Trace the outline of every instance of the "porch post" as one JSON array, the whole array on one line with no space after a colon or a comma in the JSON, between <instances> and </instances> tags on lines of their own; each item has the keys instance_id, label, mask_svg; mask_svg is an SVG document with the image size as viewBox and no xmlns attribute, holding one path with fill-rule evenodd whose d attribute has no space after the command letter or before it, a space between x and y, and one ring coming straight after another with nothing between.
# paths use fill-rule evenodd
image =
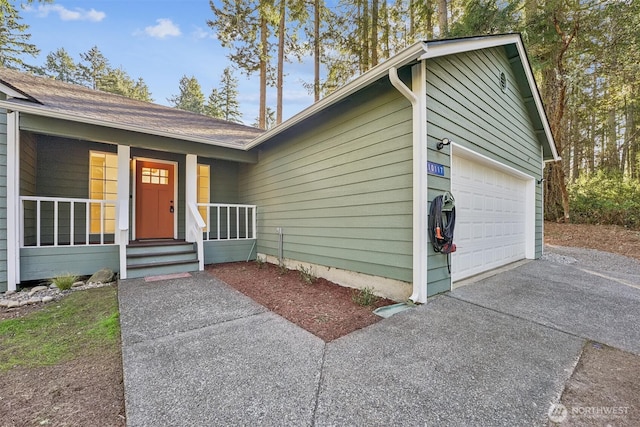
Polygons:
<instances>
[{"instance_id":1,"label":"porch post","mask_svg":"<svg viewBox=\"0 0 640 427\"><path fill-rule=\"evenodd\" d=\"M6 172L7 180L6 195L7 211L7 290L16 290L16 286L20 281L20 239L21 233L19 185L20 181L20 147L19 124L19 112L7 112L7 165Z\"/></svg>"},{"instance_id":2,"label":"porch post","mask_svg":"<svg viewBox=\"0 0 640 427\"><path fill-rule=\"evenodd\" d=\"M129 204L130 174L130 146L122 145L118 145L117 150L118 159L117 202L117 227L115 231L115 241L119 246L120 279L127 279L127 265L126 248L129 242Z\"/></svg>"},{"instance_id":3,"label":"porch post","mask_svg":"<svg viewBox=\"0 0 640 427\"><path fill-rule=\"evenodd\" d=\"M197 203L197 155L187 154L186 159L185 204L188 210L191 203ZM185 217L186 222L185 227L185 237L187 241L194 242L195 240L195 236L192 237L190 231L194 226L194 221L193 216L187 213Z\"/></svg>"}]
</instances>

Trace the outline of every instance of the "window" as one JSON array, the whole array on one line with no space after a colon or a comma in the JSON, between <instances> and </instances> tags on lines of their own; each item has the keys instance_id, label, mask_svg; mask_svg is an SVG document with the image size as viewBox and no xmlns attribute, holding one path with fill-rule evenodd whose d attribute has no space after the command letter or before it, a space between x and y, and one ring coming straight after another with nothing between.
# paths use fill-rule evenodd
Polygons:
<instances>
[{"instance_id":1,"label":"window","mask_svg":"<svg viewBox=\"0 0 640 427\"><path fill-rule=\"evenodd\" d=\"M91 151L90 154L90 169L89 198L96 200L117 200L117 154ZM115 218L116 208L114 203L104 204L103 223L103 229L104 233L115 233ZM101 218L101 204L97 203L90 203L90 233L101 233L101 228L100 220Z\"/></svg>"},{"instance_id":2,"label":"window","mask_svg":"<svg viewBox=\"0 0 640 427\"><path fill-rule=\"evenodd\" d=\"M198 164L197 171L197 203L209 203L210 199L210 166L206 165ZM198 209L203 219L207 222L207 213L208 207L203 206L199 206ZM208 226L203 231L208 231Z\"/></svg>"},{"instance_id":3,"label":"window","mask_svg":"<svg viewBox=\"0 0 640 427\"><path fill-rule=\"evenodd\" d=\"M169 170L165 169L152 168L146 167L142 167L141 175L141 181L146 184L150 184L169 185Z\"/></svg>"}]
</instances>

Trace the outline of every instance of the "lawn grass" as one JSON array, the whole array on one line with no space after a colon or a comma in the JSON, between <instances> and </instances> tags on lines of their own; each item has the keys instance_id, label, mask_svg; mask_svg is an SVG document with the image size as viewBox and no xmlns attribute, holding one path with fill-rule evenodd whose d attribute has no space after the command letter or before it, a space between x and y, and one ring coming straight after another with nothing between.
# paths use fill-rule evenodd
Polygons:
<instances>
[{"instance_id":1,"label":"lawn grass","mask_svg":"<svg viewBox=\"0 0 640 427\"><path fill-rule=\"evenodd\" d=\"M74 292L60 301L49 303L44 309L19 318L0 321L0 373L17 366L31 367L55 365L61 362L118 345L120 334L117 289L113 285L105 287Z\"/></svg>"}]
</instances>

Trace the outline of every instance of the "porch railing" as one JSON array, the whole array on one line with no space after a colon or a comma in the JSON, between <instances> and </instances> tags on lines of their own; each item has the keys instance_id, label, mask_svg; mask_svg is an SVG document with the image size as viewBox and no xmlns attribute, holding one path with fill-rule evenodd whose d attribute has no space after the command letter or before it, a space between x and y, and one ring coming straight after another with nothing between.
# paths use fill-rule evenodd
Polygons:
<instances>
[{"instance_id":1,"label":"porch railing","mask_svg":"<svg viewBox=\"0 0 640 427\"><path fill-rule=\"evenodd\" d=\"M75 198L47 197L34 196L20 196L20 241L22 247L61 246L75 246L97 244L103 245L115 243L116 211L117 202L113 200L102 200Z\"/></svg>"},{"instance_id":2,"label":"porch railing","mask_svg":"<svg viewBox=\"0 0 640 427\"><path fill-rule=\"evenodd\" d=\"M205 222L204 235L204 241L215 240L235 240L256 239L257 211L256 205L232 204L208 203L197 204L200 213Z\"/></svg>"}]
</instances>

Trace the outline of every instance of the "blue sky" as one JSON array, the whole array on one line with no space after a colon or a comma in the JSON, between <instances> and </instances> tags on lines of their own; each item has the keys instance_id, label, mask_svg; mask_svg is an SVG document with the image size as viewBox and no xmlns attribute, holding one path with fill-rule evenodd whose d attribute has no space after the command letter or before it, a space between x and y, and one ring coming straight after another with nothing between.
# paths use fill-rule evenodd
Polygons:
<instances>
[{"instance_id":1,"label":"blue sky","mask_svg":"<svg viewBox=\"0 0 640 427\"><path fill-rule=\"evenodd\" d=\"M63 46L77 62L80 53L87 52L92 46L97 46L113 67L122 67L134 80L141 76L150 88L155 103L168 105L167 98L178 93L179 80L184 75L197 77L207 99L213 87L218 85L223 69L230 64L226 56L229 51L221 47L213 31L205 22L214 16L207 0L60 0L50 4L34 4L29 8L20 12L24 22L30 26L31 40L41 51L40 56L34 60L28 58L28 63L43 65L47 54ZM300 111L312 103L312 97L302 86L302 82L310 82L314 79L311 57L300 63L285 64L284 100L283 113L285 119ZM239 100L244 122L252 125L258 114L258 87L257 76L249 78L237 71L236 76L239 82ZM275 88L268 88L268 105L275 110Z\"/></svg>"}]
</instances>

